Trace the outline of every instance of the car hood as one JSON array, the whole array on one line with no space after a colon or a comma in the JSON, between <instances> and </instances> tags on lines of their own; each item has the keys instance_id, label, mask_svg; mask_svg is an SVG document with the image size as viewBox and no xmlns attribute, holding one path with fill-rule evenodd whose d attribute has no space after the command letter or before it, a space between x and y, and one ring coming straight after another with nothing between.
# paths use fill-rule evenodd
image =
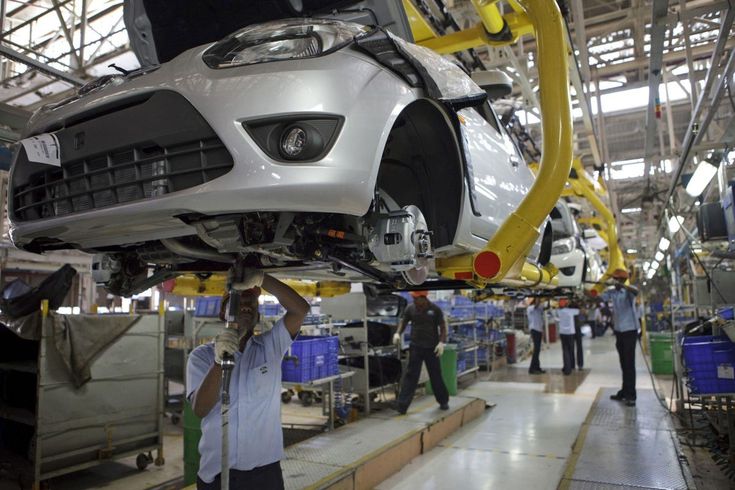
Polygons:
<instances>
[{"instance_id":1,"label":"car hood","mask_svg":"<svg viewBox=\"0 0 735 490\"><path fill-rule=\"evenodd\" d=\"M379 24L402 39L413 41L407 16L400 0L254 0L234 2L230 0L178 0L174 2L162 2L158 0L124 0L124 18L132 47L142 67L165 63L190 48L217 41L229 34L249 25L273 20L303 16L316 16L334 18L367 25Z\"/></svg>"}]
</instances>

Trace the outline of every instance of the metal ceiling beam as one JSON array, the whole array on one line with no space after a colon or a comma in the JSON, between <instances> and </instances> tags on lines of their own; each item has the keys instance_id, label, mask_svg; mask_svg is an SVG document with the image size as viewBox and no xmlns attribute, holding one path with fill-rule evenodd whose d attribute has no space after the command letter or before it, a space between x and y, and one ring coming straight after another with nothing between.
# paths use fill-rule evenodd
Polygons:
<instances>
[{"instance_id":1,"label":"metal ceiling beam","mask_svg":"<svg viewBox=\"0 0 735 490\"><path fill-rule=\"evenodd\" d=\"M589 146L596 166L602 164L603 158L598 145L597 138L588 97L588 90L582 78L581 70L573 53L570 56L570 79L575 89L576 95L582 114L582 118ZM567 29L568 43L572 46L572 40Z\"/></svg>"},{"instance_id":2,"label":"metal ceiling beam","mask_svg":"<svg viewBox=\"0 0 735 490\"><path fill-rule=\"evenodd\" d=\"M587 90L589 86L591 78L587 44L587 39L585 31L584 10L582 0L572 0L571 4L574 23L574 33L576 42L576 46L579 51L579 68L584 86Z\"/></svg>"},{"instance_id":3,"label":"metal ceiling beam","mask_svg":"<svg viewBox=\"0 0 735 490\"><path fill-rule=\"evenodd\" d=\"M46 64L29 57L4 45L0 45L0 54L12 60L26 65L41 72L58 79L79 86L83 85L85 82L81 79L71 74L63 72Z\"/></svg>"},{"instance_id":4,"label":"metal ceiling beam","mask_svg":"<svg viewBox=\"0 0 735 490\"><path fill-rule=\"evenodd\" d=\"M74 42L73 35L69 28L67 20L63 16L58 0L52 0L62 31L70 47L70 53L76 61L76 69L83 70L83 63L75 47ZM72 24L75 24L74 20L74 16L72 16Z\"/></svg>"},{"instance_id":5,"label":"metal ceiling beam","mask_svg":"<svg viewBox=\"0 0 735 490\"><path fill-rule=\"evenodd\" d=\"M4 36L8 36L28 25L47 15L51 13L53 9L48 9L43 12L32 17L8 30L8 31L4 33ZM65 5L71 2L73 0L61 0L58 5L61 6Z\"/></svg>"},{"instance_id":6,"label":"metal ceiling beam","mask_svg":"<svg viewBox=\"0 0 735 490\"><path fill-rule=\"evenodd\" d=\"M665 36L667 29L665 18L668 11L668 0L653 0L652 15L651 38L649 55L650 61L648 75L648 103L646 115L646 129L644 159L644 177L648 180L651 163L656 153L654 149L658 127L658 121L655 114L656 103L659 99L659 88L661 81L663 65L663 55Z\"/></svg>"},{"instance_id":7,"label":"metal ceiling beam","mask_svg":"<svg viewBox=\"0 0 735 490\"><path fill-rule=\"evenodd\" d=\"M607 65L596 69L601 78L607 78L618 75L625 75L627 72L648 66L649 60L646 58L642 59L634 60ZM670 64L685 61L686 57L684 49L676 51L671 51L664 53L663 58L664 64ZM698 46L692 48L692 58L696 60L710 57L713 50L712 43L706 45ZM735 47L735 39L731 39L725 42L727 48Z\"/></svg>"}]
</instances>

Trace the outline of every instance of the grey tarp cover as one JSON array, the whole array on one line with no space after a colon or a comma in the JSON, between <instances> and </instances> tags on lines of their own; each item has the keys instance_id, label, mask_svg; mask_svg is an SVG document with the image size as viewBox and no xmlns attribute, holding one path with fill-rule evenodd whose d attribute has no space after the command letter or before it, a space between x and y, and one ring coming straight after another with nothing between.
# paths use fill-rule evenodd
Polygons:
<instances>
[{"instance_id":1,"label":"grey tarp cover","mask_svg":"<svg viewBox=\"0 0 735 490\"><path fill-rule=\"evenodd\" d=\"M116 316L59 315L52 313L49 317L53 338L53 343L63 360L77 389L91 379L90 366L97 355L139 321L141 315L131 316L126 315ZM42 336L42 323L40 310L26 316L15 319L0 316L0 321L10 330L20 337L27 340L40 340Z\"/></svg>"},{"instance_id":2,"label":"grey tarp cover","mask_svg":"<svg viewBox=\"0 0 735 490\"><path fill-rule=\"evenodd\" d=\"M95 357L140 320L141 315L129 316L97 316L75 315L58 315L52 314L51 316L54 344L70 372L73 382L78 388L91 379L90 366Z\"/></svg>"}]
</instances>

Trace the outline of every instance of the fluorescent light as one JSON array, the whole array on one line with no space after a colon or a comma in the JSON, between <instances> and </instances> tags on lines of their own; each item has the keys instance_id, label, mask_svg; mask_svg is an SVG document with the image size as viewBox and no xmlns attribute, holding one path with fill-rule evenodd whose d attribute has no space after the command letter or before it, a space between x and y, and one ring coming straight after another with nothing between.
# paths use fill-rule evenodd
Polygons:
<instances>
[{"instance_id":1,"label":"fluorescent light","mask_svg":"<svg viewBox=\"0 0 735 490\"><path fill-rule=\"evenodd\" d=\"M650 269L651 262L649 261L645 261L643 267L645 271L648 271L649 267Z\"/></svg>"},{"instance_id":2,"label":"fluorescent light","mask_svg":"<svg viewBox=\"0 0 735 490\"><path fill-rule=\"evenodd\" d=\"M688 194L693 197L697 197L701 195L709 184L717 172L717 166L712 164L707 160L703 160L697 165L694 173L688 183L685 189Z\"/></svg>"},{"instance_id":3,"label":"fluorescent light","mask_svg":"<svg viewBox=\"0 0 735 490\"><path fill-rule=\"evenodd\" d=\"M636 254L638 253L637 249L635 249L629 248L631 249L627 249L627 253L630 254Z\"/></svg>"},{"instance_id":4,"label":"fluorescent light","mask_svg":"<svg viewBox=\"0 0 735 490\"><path fill-rule=\"evenodd\" d=\"M651 279L655 276L656 272L656 270L654 269L649 269L649 270L646 275L646 278L650 280Z\"/></svg>"},{"instance_id":5,"label":"fluorescent light","mask_svg":"<svg viewBox=\"0 0 735 490\"><path fill-rule=\"evenodd\" d=\"M647 281L644 281L643 284L643 286L646 286L647 285Z\"/></svg>"},{"instance_id":6,"label":"fluorescent light","mask_svg":"<svg viewBox=\"0 0 735 490\"><path fill-rule=\"evenodd\" d=\"M655 270L654 271L658 270L660 263L656 261L654 261L651 265L651 270Z\"/></svg>"},{"instance_id":7,"label":"fluorescent light","mask_svg":"<svg viewBox=\"0 0 735 490\"><path fill-rule=\"evenodd\" d=\"M677 216L673 216L669 219L668 224L669 230L671 234L677 233L680 229L681 227L681 223L683 223L683 217L676 215Z\"/></svg>"},{"instance_id":8,"label":"fluorescent light","mask_svg":"<svg viewBox=\"0 0 735 490\"><path fill-rule=\"evenodd\" d=\"M637 213L641 212L642 208L638 207L633 207L635 208L625 208L620 211L624 214L630 214Z\"/></svg>"},{"instance_id":9,"label":"fluorescent light","mask_svg":"<svg viewBox=\"0 0 735 490\"><path fill-rule=\"evenodd\" d=\"M663 253L661 251L657 251L654 257L657 262L659 262L663 261L664 257L665 257Z\"/></svg>"},{"instance_id":10,"label":"fluorescent light","mask_svg":"<svg viewBox=\"0 0 735 490\"><path fill-rule=\"evenodd\" d=\"M658 245L658 247L661 251L665 251L669 248L671 241L665 237L662 237Z\"/></svg>"}]
</instances>

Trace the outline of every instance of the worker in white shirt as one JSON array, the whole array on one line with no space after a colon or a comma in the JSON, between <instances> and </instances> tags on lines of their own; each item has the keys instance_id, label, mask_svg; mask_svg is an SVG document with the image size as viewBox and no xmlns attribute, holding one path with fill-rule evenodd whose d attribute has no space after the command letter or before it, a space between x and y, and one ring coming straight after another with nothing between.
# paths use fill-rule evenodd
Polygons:
<instances>
[{"instance_id":1,"label":"worker in white shirt","mask_svg":"<svg viewBox=\"0 0 735 490\"><path fill-rule=\"evenodd\" d=\"M556 313L558 320L560 337L562 345L563 361L563 367L562 371L564 375L570 375L574 369L575 363L574 347L575 337L575 318L579 313L579 309L570 307L568 299L562 299L558 302L560 307Z\"/></svg>"},{"instance_id":2,"label":"worker in white shirt","mask_svg":"<svg viewBox=\"0 0 735 490\"><path fill-rule=\"evenodd\" d=\"M533 375L540 374L544 374L546 371L540 368L540 359L539 359L544 326L544 306L541 302L540 298L534 298L527 307L526 312L528 320L528 324L533 343L533 354L528 373Z\"/></svg>"},{"instance_id":3,"label":"worker in white shirt","mask_svg":"<svg viewBox=\"0 0 735 490\"><path fill-rule=\"evenodd\" d=\"M600 335L600 331L604 333L602 330L603 324L603 317L600 305L596 303L593 310L592 319L592 338L595 338Z\"/></svg>"}]
</instances>

